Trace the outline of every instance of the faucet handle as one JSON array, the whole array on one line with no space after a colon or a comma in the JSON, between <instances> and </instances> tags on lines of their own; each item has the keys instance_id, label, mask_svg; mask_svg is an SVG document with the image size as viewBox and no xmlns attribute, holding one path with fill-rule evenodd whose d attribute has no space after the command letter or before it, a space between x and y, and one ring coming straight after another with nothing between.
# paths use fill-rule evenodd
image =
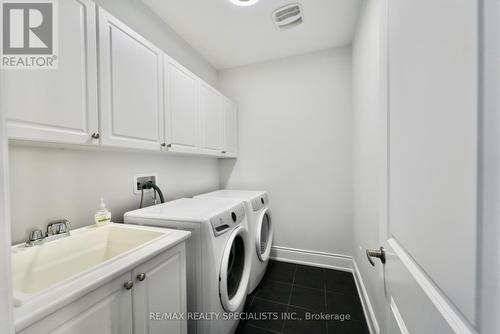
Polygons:
<instances>
[{"instance_id":1,"label":"faucet handle","mask_svg":"<svg viewBox=\"0 0 500 334\"><path fill-rule=\"evenodd\" d=\"M61 220L57 220L50 222L47 226L47 236L51 236L59 234L69 233L69 232L71 228L71 223L66 219L59 219Z\"/></svg>"},{"instance_id":2,"label":"faucet handle","mask_svg":"<svg viewBox=\"0 0 500 334\"><path fill-rule=\"evenodd\" d=\"M29 237L28 241L37 241L43 239L43 234L42 230L38 229L35 229L31 231L30 230Z\"/></svg>"},{"instance_id":3,"label":"faucet handle","mask_svg":"<svg viewBox=\"0 0 500 334\"><path fill-rule=\"evenodd\" d=\"M44 239L43 233L42 230L38 229L33 229L35 230L30 231L28 239L25 245L27 246L25 247L32 247L39 244L43 243Z\"/></svg>"}]
</instances>

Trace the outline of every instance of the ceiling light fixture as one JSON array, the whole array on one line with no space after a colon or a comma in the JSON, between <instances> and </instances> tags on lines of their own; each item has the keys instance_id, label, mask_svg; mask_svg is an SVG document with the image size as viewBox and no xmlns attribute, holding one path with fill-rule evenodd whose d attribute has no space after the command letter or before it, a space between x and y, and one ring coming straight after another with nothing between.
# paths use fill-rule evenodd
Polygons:
<instances>
[{"instance_id":1,"label":"ceiling light fixture","mask_svg":"<svg viewBox=\"0 0 500 334\"><path fill-rule=\"evenodd\" d=\"M250 6L255 4L260 0L230 0L232 3L238 6Z\"/></svg>"}]
</instances>

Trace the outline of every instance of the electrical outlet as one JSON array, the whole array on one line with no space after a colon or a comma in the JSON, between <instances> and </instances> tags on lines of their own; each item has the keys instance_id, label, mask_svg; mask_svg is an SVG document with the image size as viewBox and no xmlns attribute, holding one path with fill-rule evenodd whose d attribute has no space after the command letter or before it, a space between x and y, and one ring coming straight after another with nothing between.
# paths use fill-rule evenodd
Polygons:
<instances>
[{"instance_id":1,"label":"electrical outlet","mask_svg":"<svg viewBox=\"0 0 500 334\"><path fill-rule=\"evenodd\" d=\"M141 189L143 185L149 182L151 182L156 185L158 181L158 179L157 174L149 173L151 174L143 174L135 175L134 178L134 182L133 186L134 192L135 194L139 194L141 193ZM144 190L147 191L151 191L149 190Z\"/></svg>"}]
</instances>

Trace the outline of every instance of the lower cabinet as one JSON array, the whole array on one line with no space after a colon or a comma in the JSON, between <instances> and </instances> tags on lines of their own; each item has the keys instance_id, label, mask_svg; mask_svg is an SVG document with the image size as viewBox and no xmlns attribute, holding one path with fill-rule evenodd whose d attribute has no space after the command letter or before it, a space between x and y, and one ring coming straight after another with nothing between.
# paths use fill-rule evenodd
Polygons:
<instances>
[{"instance_id":1,"label":"lower cabinet","mask_svg":"<svg viewBox=\"0 0 500 334\"><path fill-rule=\"evenodd\" d=\"M185 245L183 243L168 250L108 283L97 288L93 291L53 313L18 333L29 334L55 333L60 334L96 333L123 334L154 334L158 333L181 334L187 334L187 321L175 317L186 312L186 278Z\"/></svg>"}]
</instances>

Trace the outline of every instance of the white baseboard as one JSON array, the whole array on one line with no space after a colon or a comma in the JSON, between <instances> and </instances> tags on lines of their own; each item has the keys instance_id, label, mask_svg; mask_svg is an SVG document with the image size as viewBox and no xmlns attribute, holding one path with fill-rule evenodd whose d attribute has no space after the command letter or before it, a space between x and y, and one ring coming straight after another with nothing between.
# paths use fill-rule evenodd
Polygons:
<instances>
[{"instance_id":1,"label":"white baseboard","mask_svg":"<svg viewBox=\"0 0 500 334\"><path fill-rule=\"evenodd\" d=\"M306 265L334 269L345 271L352 271L352 256L343 255L321 252L305 250L276 246L272 246L270 258L272 259L280 261Z\"/></svg>"},{"instance_id":2,"label":"white baseboard","mask_svg":"<svg viewBox=\"0 0 500 334\"><path fill-rule=\"evenodd\" d=\"M339 270L353 272L358 291L362 304L365 317L371 334L380 334L380 330L378 322L375 315L374 310L361 276L357 264L351 256L330 253L313 251L277 246L272 246L271 255L271 259L280 261L319 267Z\"/></svg>"},{"instance_id":3,"label":"white baseboard","mask_svg":"<svg viewBox=\"0 0 500 334\"><path fill-rule=\"evenodd\" d=\"M371 334L380 334L380 328L378 322L376 318L372 304L370 300L365 286L358 267L355 260L352 258L353 271L359 295L362 303L364 314L368 324L369 329Z\"/></svg>"}]
</instances>

